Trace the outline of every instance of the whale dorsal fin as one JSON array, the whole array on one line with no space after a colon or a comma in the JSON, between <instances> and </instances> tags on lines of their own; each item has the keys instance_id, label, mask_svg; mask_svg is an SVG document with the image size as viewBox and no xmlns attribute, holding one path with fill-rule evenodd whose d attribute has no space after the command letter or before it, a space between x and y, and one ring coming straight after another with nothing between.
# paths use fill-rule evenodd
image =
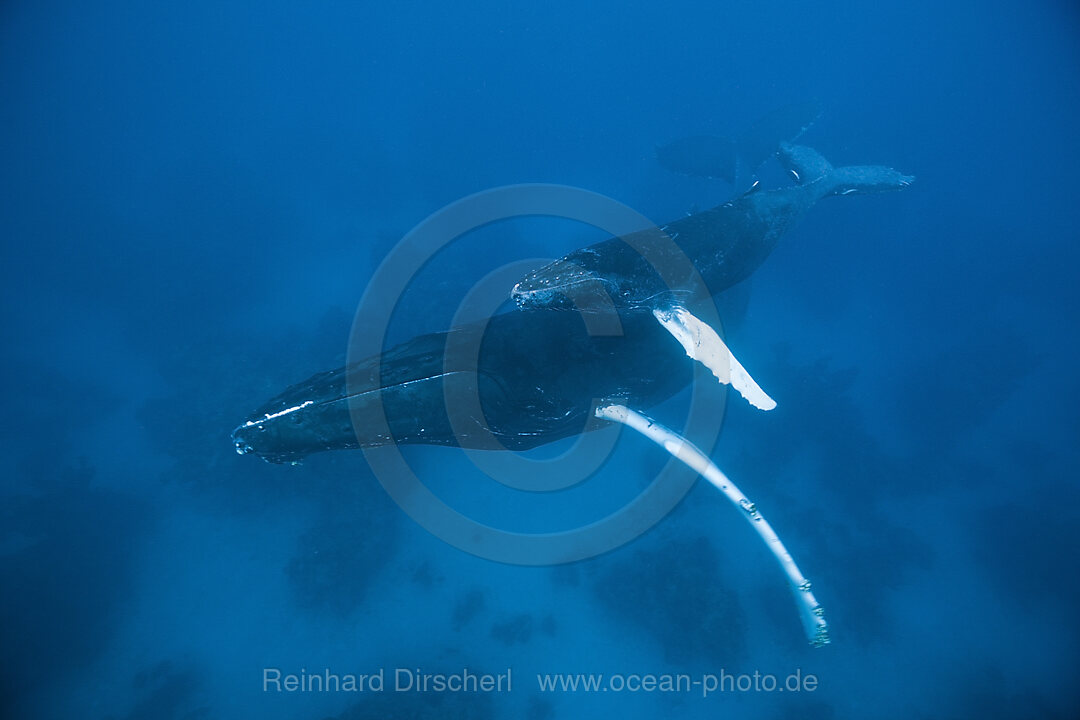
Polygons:
<instances>
[{"instance_id":1,"label":"whale dorsal fin","mask_svg":"<svg viewBox=\"0 0 1080 720\"><path fill-rule=\"evenodd\" d=\"M742 193L741 197L746 197L751 195L757 192L761 188L761 184L760 180L755 179L753 183L746 191Z\"/></svg>"},{"instance_id":2,"label":"whale dorsal fin","mask_svg":"<svg viewBox=\"0 0 1080 720\"><path fill-rule=\"evenodd\" d=\"M797 185L805 185L813 182L829 174L832 170L831 164L817 151L808 147L784 142L781 146L777 156L782 164L792 175Z\"/></svg>"}]
</instances>

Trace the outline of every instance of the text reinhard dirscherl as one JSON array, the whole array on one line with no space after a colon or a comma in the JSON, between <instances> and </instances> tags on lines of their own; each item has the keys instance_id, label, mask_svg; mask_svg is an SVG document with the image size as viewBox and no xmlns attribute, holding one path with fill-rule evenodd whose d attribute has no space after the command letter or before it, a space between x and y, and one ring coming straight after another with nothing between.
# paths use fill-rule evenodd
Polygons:
<instances>
[{"instance_id":1,"label":"text reinhard dirscherl","mask_svg":"<svg viewBox=\"0 0 1080 720\"><path fill-rule=\"evenodd\" d=\"M511 692L512 671L508 667L504 673L476 673L464 667L460 672L444 673L426 673L417 668L395 668L388 672L386 668L380 668L370 674L336 673L327 668L319 672L310 672L302 667L298 672L284 673L280 668L263 668L263 692L383 692L387 690L398 692Z\"/></svg>"},{"instance_id":2,"label":"text reinhard dirscherl","mask_svg":"<svg viewBox=\"0 0 1080 720\"><path fill-rule=\"evenodd\" d=\"M681 693L698 693L703 698L717 693L776 692L814 692L818 687L818 676L798 669L784 677L755 671L751 674L734 674L722 669L717 673L693 675L683 673L549 674L536 674L538 690L548 693L640 692ZM500 673L478 673L466 668L453 672L427 673L418 668L380 668L368 674L334 673L328 667L318 672L302 668L289 674L278 668L263 668L262 691L279 693L366 692L433 692L500 693L512 691L512 668Z\"/></svg>"}]
</instances>

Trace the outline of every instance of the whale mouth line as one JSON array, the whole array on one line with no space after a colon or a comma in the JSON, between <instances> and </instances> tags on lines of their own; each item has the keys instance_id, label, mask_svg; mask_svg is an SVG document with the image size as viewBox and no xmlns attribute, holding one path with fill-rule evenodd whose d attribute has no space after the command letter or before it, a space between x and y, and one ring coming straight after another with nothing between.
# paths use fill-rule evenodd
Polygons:
<instances>
[{"instance_id":1,"label":"whale mouth line","mask_svg":"<svg viewBox=\"0 0 1080 720\"><path fill-rule=\"evenodd\" d=\"M431 380L462 372L460 369L400 382L386 386L355 391L351 393L347 392L338 396L318 401L308 400L298 405L277 412L264 414L261 418L246 421L236 429L248 428L260 425L270 420L274 420L296 411L311 407L317 408L346 400L350 400L376 392L382 392L390 389L409 386L415 383Z\"/></svg>"},{"instance_id":2,"label":"whale mouth line","mask_svg":"<svg viewBox=\"0 0 1080 720\"><path fill-rule=\"evenodd\" d=\"M307 400L295 406L279 411L271 413L265 413L260 417L247 420L242 424L236 427L231 434L238 454L244 454L257 451L244 441L236 437L238 432L266 425L268 421L277 420L294 412L307 409L314 410L337 403L348 402L376 392L382 393L390 389L404 388L419 383L438 379L467 372L480 375L482 371L478 370L451 370L432 375L399 382L391 385L359 390L351 393L347 391L341 395L317 401L313 400Z\"/></svg>"},{"instance_id":3,"label":"whale mouth line","mask_svg":"<svg viewBox=\"0 0 1080 720\"><path fill-rule=\"evenodd\" d=\"M272 420L294 412L315 404L315 401L307 400L300 404L277 412L264 414L262 418L255 420L248 420L240 427L252 427L263 423L268 420Z\"/></svg>"},{"instance_id":4,"label":"whale mouth line","mask_svg":"<svg viewBox=\"0 0 1080 720\"><path fill-rule=\"evenodd\" d=\"M586 276L563 281L547 286L522 289L522 282L515 284L511 291L511 295L517 297L523 296L528 297L547 292L556 292L592 281L601 282L601 278L593 276Z\"/></svg>"},{"instance_id":5,"label":"whale mouth line","mask_svg":"<svg viewBox=\"0 0 1080 720\"><path fill-rule=\"evenodd\" d=\"M253 454L270 463L297 463L311 453L306 450L277 450L265 447L267 442L275 443L283 424L287 429L295 418L295 425L302 426L323 423L327 413L347 417L357 444L352 447L372 448L394 443L394 437L381 431L377 434L361 437L355 428L367 426L367 421L354 414L353 402L360 402L364 419L369 411L364 397L394 391L408 391L410 387L430 381L447 382L458 376L472 376L478 389L482 377L494 381L502 398L508 393L502 382L483 368L456 368L401 381L384 386L366 387L350 392L348 388L331 397L314 400L306 400L283 410L264 412L236 427L229 436L238 455ZM511 438L520 434L509 435L497 430L491 430L497 438ZM543 431L536 431L535 436L543 436Z\"/></svg>"}]
</instances>

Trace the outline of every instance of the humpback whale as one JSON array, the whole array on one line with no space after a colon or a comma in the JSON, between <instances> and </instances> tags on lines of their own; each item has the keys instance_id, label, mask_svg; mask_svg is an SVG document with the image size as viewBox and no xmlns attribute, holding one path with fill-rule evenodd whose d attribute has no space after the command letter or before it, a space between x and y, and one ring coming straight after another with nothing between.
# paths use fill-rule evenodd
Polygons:
<instances>
[{"instance_id":1,"label":"humpback whale","mask_svg":"<svg viewBox=\"0 0 1080 720\"><path fill-rule=\"evenodd\" d=\"M583 432L593 411L592 397L616 399L634 407L653 407L688 385L693 372L684 355L649 314L633 311L620 313L621 335L591 334L578 314L536 310L517 310L494 316L489 320L411 339L354 366L321 373L291 387L260 407L232 433L233 444L239 454L252 454L274 463L291 463L317 452L394 444L428 444L491 450L526 450ZM361 417L377 398L385 411L390 437L364 425L354 427L353 417ZM457 402L479 397L482 416L454 425L451 417Z\"/></svg>"},{"instance_id":2,"label":"humpback whale","mask_svg":"<svg viewBox=\"0 0 1080 720\"><path fill-rule=\"evenodd\" d=\"M236 451L277 463L296 462L315 452L396 444L429 444L493 450L526 450L591 429L590 418L630 427L697 472L726 496L758 533L785 573L810 644L820 646L830 642L824 612L794 560L760 511L703 452L679 435L640 413L679 392L692 378L692 361L700 362L759 409L768 410L776 405L731 353L718 332L694 314L708 299L747 278L765 261L780 237L822 197L897 190L908 186L914 178L882 166L834 167L812 148L784 143L777 154L796 182L790 187L764 191L755 186L735 200L664 225L592 245L527 274L510 292L518 308L482 322L415 338L346 368L320 373L291 387L255 411L231 436ZM570 308L587 313L615 310L621 326L620 335L590 334L583 316ZM384 424L361 422L366 411L385 412Z\"/></svg>"},{"instance_id":3,"label":"humpback whale","mask_svg":"<svg viewBox=\"0 0 1080 720\"><path fill-rule=\"evenodd\" d=\"M587 311L612 304L621 309L648 310L681 343L689 356L705 364L721 381L728 381L755 407L768 410L776 406L724 347L717 334L694 314L695 306L747 278L766 260L780 238L822 197L899 190L910 185L914 178L884 166L833 167L824 157L809 147L782 143L777 155L796 181L793 186L761 192L757 184L741 196L714 208L619 238L611 238L573 252L526 275L511 291L511 296L520 308L576 309ZM682 253L669 252L670 242ZM681 261L688 257L692 268Z\"/></svg>"},{"instance_id":4,"label":"humpback whale","mask_svg":"<svg viewBox=\"0 0 1080 720\"><path fill-rule=\"evenodd\" d=\"M602 307L601 298L609 298L618 307L654 307L664 304L689 304L718 294L751 275L771 253L781 235L797 223L816 202L826 196L881 192L907 187L914 178L881 166L834 167L812 148L783 143L777 155L796 180L793 186L763 191L756 186L739 197L708 210L689 215L662 226L650 228L619 238L612 238L572 252L558 260L527 274L511 291L511 296L521 308L551 307L564 309ZM694 273L659 251L647 257L640 249L659 245L669 237L691 262L706 286L696 285Z\"/></svg>"},{"instance_id":5,"label":"humpback whale","mask_svg":"<svg viewBox=\"0 0 1080 720\"><path fill-rule=\"evenodd\" d=\"M900 190L911 184L913 178L883 166L834 167L812 148L783 143L777 154L794 179L794 186L763 192L755 185L740 197L715 208L621 238L613 238L576 251L529 274L514 287L510 295L522 309L548 308L556 312L574 308L586 313L612 304L624 312L650 313L692 359L700 362L723 383L728 383L752 405L766 411L776 406L729 350L717 332L695 315L692 308L749 276L765 261L780 237L820 199L827 196ZM622 424L640 433L714 485L748 520L786 574L808 641L817 648L831 642L823 609L791 555L759 510L707 456L684 438L624 404L615 401L595 409L596 416ZM687 257L693 266L690 272L681 261Z\"/></svg>"},{"instance_id":6,"label":"humpback whale","mask_svg":"<svg viewBox=\"0 0 1080 720\"><path fill-rule=\"evenodd\" d=\"M781 107L759 118L734 138L702 135L679 139L657 148L656 157L659 164L670 171L687 175L726 180L738 190L743 189L749 177L774 154L781 141L793 142L821 116L821 105L815 100Z\"/></svg>"}]
</instances>

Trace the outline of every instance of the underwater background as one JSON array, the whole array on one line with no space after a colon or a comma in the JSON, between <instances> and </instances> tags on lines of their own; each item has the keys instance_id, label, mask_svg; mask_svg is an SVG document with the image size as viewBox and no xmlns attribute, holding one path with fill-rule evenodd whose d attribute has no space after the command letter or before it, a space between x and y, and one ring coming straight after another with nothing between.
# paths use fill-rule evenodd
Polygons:
<instances>
[{"instance_id":1,"label":"underwater background","mask_svg":"<svg viewBox=\"0 0 1080 720\"><path fill-rule=\"evenodd\" d=\"M0 718L575 718L617 713L624 718L1072 718L1080 716L1080 532L1078 347L1080 10L1074 2L432 3L229 1L165 3L7 0L0 8L0 272L4 328L0 498ZM780 405L767 415L730 401L712 459L761 506L810 578L831 622L832 645L807 646L779 569L733 508L703 481L653 530L609 554L554 568L501 565L459 551L430 535L393 504L358 452L326 453L291 467L236 455L228 435L257 405L307 375L343 364L354 309L377 264L409 229L446 204L489 187L528 182L564 183L611 196L659 223L725 201L737 190L724 182L671 174L656 163L655 147L684 136L735 133L774 107L816 98L825 112L801 139L838 164L881 163L917 176L905 193L826 199L786 236L741 292L743 306L724 326L742 361ZM405 456L431 489L476 519L526 532L590 522L633 498L667 460L657 447L624 433L604 467L579 489L539 497L498 487L455 448L408 448ZM489 271L519 258L555 257L604 237L582 224L534 219L499 223L466 236L426 267L395 314L394 338L444 329L466 290ZM814 675L816 687L793 692L543 691L537 675L721 674ZM393 692L394 669L513 674L512 692ZM266 667L289 673L388 673L386 692L279 692L263 687ZM654 414L678 428L678 400ZM767 184L784 181L776 167L762 169Z\"/></svg>"}]
</instances>

